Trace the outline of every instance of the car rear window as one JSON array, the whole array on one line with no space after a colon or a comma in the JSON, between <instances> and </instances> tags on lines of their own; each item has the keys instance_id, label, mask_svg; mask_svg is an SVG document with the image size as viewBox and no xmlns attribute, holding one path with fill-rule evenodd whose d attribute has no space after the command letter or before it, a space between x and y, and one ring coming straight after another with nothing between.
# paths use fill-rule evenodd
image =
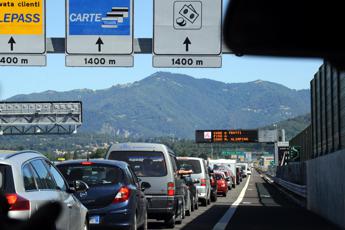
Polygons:
<instances>
[{"instance_id":1,"label":"car rear window","mask_svg":"<svg viewBox=\"0 0 345 230\"><path fill-rule=\"evenodd\" d=\"M124 175L123 171L119 168L115 166L107 165L94 164L90 165L84 165L77 163L79 164L75 164L59 165L57 166L60 171L69 183L70 185L74 181L81 180L89 185L90 187L104 185L113 185L124 181Z\"/></svg>"},{"instance_id":2,"label":"car rear window","mask_svg":"<svg viewBox=\"0 0 345 230\"><path fill-rule=\"evenodd\" d=\"M216 175L215 174L216 180L220 180L224 178L219 174L217 174Z\"/></svg>"},{"instance_id":3,"label":"car rear window","mask_svg":"<svg viewBox=\"0 0 345 230\"><path fill-rule=\"evenodd\" d=\"M13 180L12 170L10 166L6 165L4 165L0 164L0 192L5 193L13 193L15 192Z\"/></svg>"},{"instance_id":4,"label":"car rear window","mask_svg":"<svg viewBox=\"0 0 345 230\"><path fill-rule=\"evenodd\" d=\"M187 170L191 170L194 172L191 174L200 174L202 172L201 165L199 160L192 160L182 159L178 159L179 168L182 169Z\"/></svg>"},{"instance_id":5,"label":"car rear window","mask_svg":"<svg viewBox=\"0 0 345 230\"><path fill-rule=\"evenodd\" d=\"M127 162L138 177L159 177L166 176L167 174L166 162L164 156L162 152L140 151L114 151L110 153L109 158L111 160L115 160Z\"/></svg>"}]
</instances>

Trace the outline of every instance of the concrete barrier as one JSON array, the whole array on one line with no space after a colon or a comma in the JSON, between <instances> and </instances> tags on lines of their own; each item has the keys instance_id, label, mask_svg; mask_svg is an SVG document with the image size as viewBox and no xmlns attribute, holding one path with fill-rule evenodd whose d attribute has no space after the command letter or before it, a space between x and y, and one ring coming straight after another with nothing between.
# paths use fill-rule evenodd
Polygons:
<instances>
[{"instance_id":1,"label":"concrete barrier","mask_svg":"<svg viewBox=\"0 0 345 230\"><path fill-rule=\"evenodd\" d=\"M311 160L307 161L307 187L308 191L307 204L308 209L322 216L345 229L345 182L344 184L345 176L345 149L340 151Z\"/></svg>"},{"instance_id":2,"label":"concrete barrier","mask_svg":"<svg viewBox=\"0 0 345 230\"><path fill-rule=\"evenodd\" d=\"M278 166L276 169L276 177L289 182L300 185L306 185L306 166L305 162L292 162L287 165L282 166Z\"/></svg>"}]
</instances>

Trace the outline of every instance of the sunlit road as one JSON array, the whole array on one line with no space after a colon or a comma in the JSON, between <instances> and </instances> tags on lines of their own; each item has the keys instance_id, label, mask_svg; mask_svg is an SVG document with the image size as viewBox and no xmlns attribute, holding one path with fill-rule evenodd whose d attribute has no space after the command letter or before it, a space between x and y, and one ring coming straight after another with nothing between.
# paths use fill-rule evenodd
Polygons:
<instances>
[{"instance_id":1,"label":"sunlit road","mask_svg":"<svg viewBox=\"0 0 345 230\"><path fill-rule=\"evenodd\" d=\"M250 179L249 184L244 197L226 228L228 230L255 230L286 230L305 229L334 230L338 229L332 224L320 217L292 203L278 190L272 185L263 180L258 173L254 172ZM246 182L246 179L235 189L231 190L226 198L218 197L218 201L206 207L201 207L190 216L183 220L182 224L176 226L174 229L186 229L191 230L212 229L223 216L228 211L230 207L237 199ZM165 229L164 223L153 220L149 220L149 229Z\"/></svg>"},{"instance_id":2,"label":"sunlit road","mask_svg":"<svg viewBox=\"0 0 345 230\"><path fill-rule=\"evenodd\" d=\"M240 185L233 189L229 192L226 198L219 196L217 202L211 204L206 207L200 206L198 210L192 212L191 216L187 216L180 225L176 225L175 229L192 229L196 230L205 229L212 229L214 225L215 225L228 209L232 203L236 200L240 193L245 183L245 179ZM148 229L165 229L164 222L158 222L154 220L149 220Z\"/></svg>"},{"instance_id":3,"label":"sunlit road","mask_svg":"<svg viewBox=\"0 0 345 230\"><path fill-rule=\"evenodd\" d=\"M227 230L239 229L252 230L275 230L280 229L285 230L308 229L312 230L316 229L321 230L334 230L338 228L322 218L296 205L289 200L278 190L272 185L263 180L258 173L254 172L244 198L227 227Z\"/></svg>"}]
</instances>

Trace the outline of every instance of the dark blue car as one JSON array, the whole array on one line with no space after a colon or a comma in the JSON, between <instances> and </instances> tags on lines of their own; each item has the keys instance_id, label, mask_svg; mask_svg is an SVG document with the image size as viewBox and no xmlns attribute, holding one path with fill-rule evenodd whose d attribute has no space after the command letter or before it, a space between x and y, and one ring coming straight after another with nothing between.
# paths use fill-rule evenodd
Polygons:
<instances>
[{"instance_id":1,"label":"dark blue car","mask_svg":"<svg viewBox=\"0 0 345 230\"><path fill-rule=\"evenodd\" d=\"M112 229L147 229L147 202L143 191L150 186L147 182L140 184L139 181L128 165L129 164L123 162L110 160L75 160L63 162L57 165L58 168L70 184L77 180L85 182L90 187L86 192L76 193L76 197L89 209L89 222L91 228Z\"/></svg>"}]
</instances>

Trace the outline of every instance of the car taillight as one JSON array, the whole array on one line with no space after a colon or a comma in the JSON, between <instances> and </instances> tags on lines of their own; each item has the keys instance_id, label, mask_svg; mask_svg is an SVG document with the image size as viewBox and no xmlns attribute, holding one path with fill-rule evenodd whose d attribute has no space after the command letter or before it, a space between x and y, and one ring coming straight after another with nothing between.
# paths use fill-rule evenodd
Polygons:
<instances>
[{"instance_id":1,"label":"car taillight","mask_svg":"<svg viewBox=\"0 0 345 230\"><path fill-rule=\"evenodd\" d=\"M93 164L93 162L85 161L86 162L81 162L81 165L88 166Z\"/></svg>"},{"instance_id":2,"label":"car taillight","mask_svg":"<svg viewBox=\"0 0 345 230\"><path fill-rule=\"evenodd\" d=\"M167 192L168 196L174 196L175 194L175 186L173 182L169 182L167 185Z\"/></svg>"},{"instance_id":3,"label":"car taillight","mask_svg":"<svg viewBox=\"0 0 345 230\"><path fill-rule=\"evenodd\" d=\"M200 180L201 186L206 186L206 179L202 179Z\"/></svg>"},{"instance_id":4,"label":"car taillight","mask_svg":"<svg viewBox=\"0 0 345 230\"><path fill-rule=\"evenodd\" d=\"M10 206L10 211L25 211L30 210L30 202L26 199L16 194L6 194L6 197L8 202Z\"/></svg>"},{"instance_id":5,"label":"car taillight","mask_svg":"<svg viewBox=\"0 0 345 230\"><path fill-rule=\"evenodd\" d=\"M119 191L116 195L113 201L113 203L119 203L124 202L128 200L129 200L130 194L130 189L124 186L125 187L121 187Z\"/></svg>"}]
</instances>

